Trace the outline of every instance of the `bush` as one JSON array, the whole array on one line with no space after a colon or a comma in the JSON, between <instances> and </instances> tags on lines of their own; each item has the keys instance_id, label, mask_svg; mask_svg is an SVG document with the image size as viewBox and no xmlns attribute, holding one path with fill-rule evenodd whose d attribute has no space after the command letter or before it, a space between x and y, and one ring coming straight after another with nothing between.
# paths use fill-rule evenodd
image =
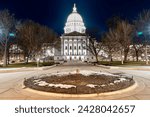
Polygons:
<instances>
[{"instance_id":1,"label":"bush","mask_svg":"<svg viewBox=\"0 0 150 117\"><path fill-rule=\"evenodd\" d=\"M50 66L56 64L53 62L44 62L43 61L42 66Z\"/></svg>"}]
</instances>

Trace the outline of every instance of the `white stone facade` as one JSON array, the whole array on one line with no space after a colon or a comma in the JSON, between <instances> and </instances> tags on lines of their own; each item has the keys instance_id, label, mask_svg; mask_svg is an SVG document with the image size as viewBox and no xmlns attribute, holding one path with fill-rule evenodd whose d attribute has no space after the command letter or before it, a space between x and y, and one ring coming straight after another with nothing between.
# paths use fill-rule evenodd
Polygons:
<instances>
[{"instance_id":1,"label":"white stone facade","mask_svg":"<svg viewBox=\"0 0 150 117\"><path fill-rule=\"evenodd\" d=\"M91 59L94 59L86 48L87 43L88 45L89 39L90 37L86 35L86 27L84 25L83 19L79 13L77 13L77 9L75 4L74 3L73 12L68 16L66 24L64 28L64 33L61 37L61 55L63 60L68 61L91 61Z\"/></svg>"},{"instance_id":2,"label":"white stone facade","mask_svg":"<svg viewBox=\"0 0 150 117\"><path fill-rule=\"evenodd\" d=\"M68 36L62 35L61 38L61 55L62 55L64 60L68 61L75 60L85 61L85 60L87 61L88 60L89 52L88 50L87 52L86 45L86 44L88 40L87 36Z\"/></svg>"}]
</instances>

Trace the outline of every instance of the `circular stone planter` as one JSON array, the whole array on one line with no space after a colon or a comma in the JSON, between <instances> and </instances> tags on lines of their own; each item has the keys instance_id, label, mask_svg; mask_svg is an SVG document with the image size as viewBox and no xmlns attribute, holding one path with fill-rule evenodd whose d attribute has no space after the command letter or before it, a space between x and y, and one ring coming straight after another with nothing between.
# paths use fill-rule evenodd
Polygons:
<instances>
[{"instance_id":1,"label":"circular stone planter","mask_svg":"<svg viewBox=\"0 0 150 117\"><path fill-rule=\"evenodd\" d=\"M38 77L34 77L27 79L24 81L24 85L29 88L34 89L40 91L55 93L70 94L92 94L96 93L98 94L100 93L111 92L127 88L131 86L135 83L133 79L133 77L131 77L121 74L112 74L104 72L85 71L83 69L82 71L76 70L76 71L68 73L67 72L48 74L42 75Z\"/></svg>"}]
</instances>

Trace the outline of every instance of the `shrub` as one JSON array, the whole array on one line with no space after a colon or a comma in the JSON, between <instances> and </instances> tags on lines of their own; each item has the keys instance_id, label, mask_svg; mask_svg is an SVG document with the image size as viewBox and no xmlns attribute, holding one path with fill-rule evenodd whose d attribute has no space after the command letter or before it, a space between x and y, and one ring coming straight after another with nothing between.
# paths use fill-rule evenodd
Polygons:
<instances>
[{"instance_id":1,"label":"shrub","mask_svg":"<svg viewBox=\"0 0 150 117\"><path fill-rule=\"evenodd\" d=\"M56 64L53 62L44 62L43 61L42 66L50 66Z\"/></svg>"}]
</instances>

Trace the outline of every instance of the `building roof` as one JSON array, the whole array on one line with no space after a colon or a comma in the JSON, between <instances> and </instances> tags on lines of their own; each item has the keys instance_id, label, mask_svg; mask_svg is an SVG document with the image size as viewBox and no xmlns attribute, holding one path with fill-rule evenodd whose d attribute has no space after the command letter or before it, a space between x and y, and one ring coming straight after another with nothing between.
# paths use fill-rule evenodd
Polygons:
<instances>
[{"instance_id":1,"label":"building roof","mask_svg":"<svg viewBox=\"0 0 150 117\"><path fill-rule=\"evenodd\" d=\"M80 33L76 31L69 33L63 35L66 36L87 36L86 33Z\"/></svg>"}]
</instances>

